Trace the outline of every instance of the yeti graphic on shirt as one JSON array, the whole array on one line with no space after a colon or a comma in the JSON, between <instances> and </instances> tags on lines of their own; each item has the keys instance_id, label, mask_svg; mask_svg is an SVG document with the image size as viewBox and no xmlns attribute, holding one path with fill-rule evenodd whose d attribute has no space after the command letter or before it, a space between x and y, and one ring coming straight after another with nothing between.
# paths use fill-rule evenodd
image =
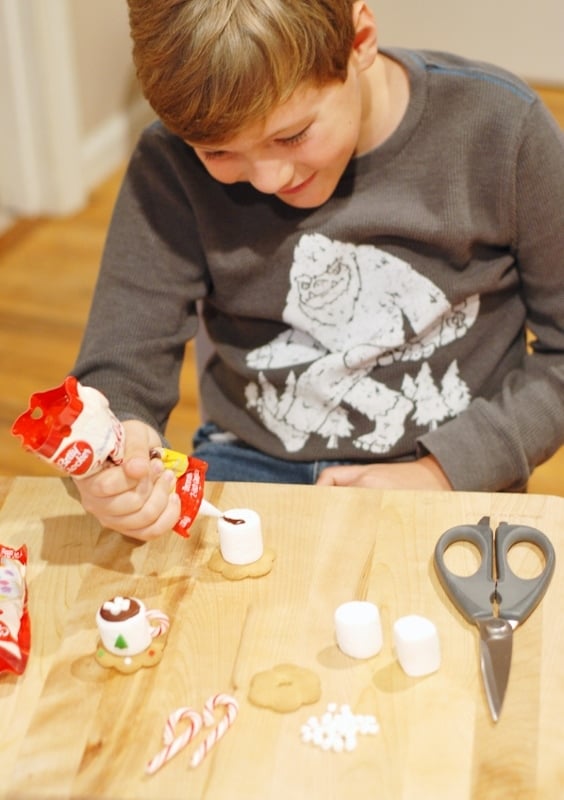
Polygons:
<instances>
[{"instance_id":1,"label":"yeti graphic on shirt","mask_svg":"<svg viewBox=\"0 0 564 800\"><path fill-rule=\"evenodd\" d=\"M353 439L354 446L361 451L385 455L404 434L407 417L430 430L467 407L471 399L468 387L460 377L456 361L452 362L437 386L427 361L436 349L464 336L476 320L480 301L476 294L453 308L441 290L404 261L371 245L356 245L330 240L321 234L302 235L295 249L283 319L290 327L267 344L248 353L247 365L259 371L258 380L245 387L248 407L256 409L265 427L278 437L288 452L298 452L313 433L325 439L328 449L336 448L341 437L350 437L354 429L348 415L351 408L367 418L369 431ZM395 362L422 362L416 377L405 375L400 392L373 378L375 368ZM281 392L267 378L268 370L291 368Z\"/></svg>"}]
</instances>

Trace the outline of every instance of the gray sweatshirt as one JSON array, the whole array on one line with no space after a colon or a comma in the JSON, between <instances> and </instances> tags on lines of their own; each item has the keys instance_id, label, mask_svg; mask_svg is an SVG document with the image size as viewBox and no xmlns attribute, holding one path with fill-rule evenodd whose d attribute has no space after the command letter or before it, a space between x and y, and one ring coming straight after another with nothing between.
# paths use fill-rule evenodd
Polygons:
<instances>
[{"instance_id":1,"label":"gray sweatshirt","mask_svg":"<svg viewBox=\"0 0 564 800\"><path fill-rule=\"evenodd\" d=\"M133 155L116 204L82 348L72 374L104 392L118 417L142 419L164 433L168 416L178 400L178 378L186 342L197 334L197 300L215 350L200 381L202 401L211 420L257 449L288 460L336 459L375 462L409 460L429 452L435 455L456 489L497 491L523 488L533 467L547 458L564 440L564 136L537 96L519 79L497 68L449 55L393 49L385 52L408 68L411 101L400 125L383 146L351 160L332 198L318 209L295 209L244 184L224 185L211 178L190 148L157 122L144 132ZM534 339L528 352L525 329Z\"/></svg>"}]
</instances>

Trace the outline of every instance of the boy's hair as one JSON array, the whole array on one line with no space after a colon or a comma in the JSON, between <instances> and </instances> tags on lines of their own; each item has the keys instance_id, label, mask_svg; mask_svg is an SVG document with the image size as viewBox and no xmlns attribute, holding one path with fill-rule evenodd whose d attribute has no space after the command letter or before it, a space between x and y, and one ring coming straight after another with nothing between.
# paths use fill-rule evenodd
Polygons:
<instances>
[{"instance_id":1,"label":"boy's hair","mask_svg":"<svg viewBox=\"0 0 564 800\"><path fill-rule=\"evenodd\" d=\"M143 92L157 114L172 132L193 144L220 143L237 134L246 126L265 118L277 105L286 102L300 84L323 86L331 81L345 81L354 39L352 11L353 0L128 0L134 63Z\"/></svg>"}]
</instances>

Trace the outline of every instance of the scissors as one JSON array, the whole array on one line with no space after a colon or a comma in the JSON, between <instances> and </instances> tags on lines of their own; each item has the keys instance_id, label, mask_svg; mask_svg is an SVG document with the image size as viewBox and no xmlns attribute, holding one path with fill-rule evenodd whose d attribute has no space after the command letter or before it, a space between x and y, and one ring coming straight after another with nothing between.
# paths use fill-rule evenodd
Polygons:
<instances>
[{"instance_id":1,"label":"scissors","mask_svg":"<svg viewBox=\"0 0 564 800\"><path fill-rule=\"evenodd\" d=\"M544 596L554 572L555 554L553 546L544 533L529 526L500 523L495 533L491 530L489 517L483 517L477 525L462 525L451 528L442 534L435 547L434 564L439 579L447 595L460 612L469 622L477 625L480 633L480 657L481 671L489 709L494 722L498 721L507 687L512 657L513 633L516 627L525 621ZM520 542L535 545L543 554L545 563L542 573L530 579L519 578L510 568L507 557L511 547ZM467 541L478 548L482 560L478 570L470 576L459 576L450 571L443 560L448 546Z\"/></svg>"}]
</instances>

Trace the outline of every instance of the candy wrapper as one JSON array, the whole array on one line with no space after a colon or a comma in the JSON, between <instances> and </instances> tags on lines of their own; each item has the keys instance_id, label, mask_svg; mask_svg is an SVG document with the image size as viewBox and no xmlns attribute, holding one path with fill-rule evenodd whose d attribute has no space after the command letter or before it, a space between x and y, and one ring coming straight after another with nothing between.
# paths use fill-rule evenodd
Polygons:
<instances>
[{"instance_id":1,"label":"candy wrapper","mask_svg":"<svg viewBox=\"0 0 564 800\"><path fill-rule=\"evenodd\" d=\"M25 576L27 560L27 549L25 545L15 549L8 546L0 545L0 672L8 671L18 674L23 673L27 663L30 646L30 624L27 603L27 589Z\"/></svg>"},{"instance_id":2,"label":"candy wrapper","mask_svg":"<svg viewBox=\"0 0 564 800\"><path fill-rule=\"evenodd\" d=\"M60 471L78 479L92 475L104 468L121 463L124 453L125 435L123 426L111 411L107 398L95 388L82 386L74 376L68 376L60 386L31 395L28 409L16 419L12 427L12 434L21 437L24 448L51 464ZM172 469L177 476L176 489L181 501L181 516L173 529L185 538L202 505L206 463L198 459L164 448L154 448L150 456L161 458L167 468Z\"/></svg>"},{"instance_id":3,"label":"candy wrapper","mask_svg":"<svg viewBox=\"0 0 564 800\"><path fill-rule=\"evenodd\" d=\"M24 449L32 452L61 471L77 478L83 478L93 474L108 465L120 463L123 457L124 439L123 426L111 411L106 397L94 388L82 386L74 376L68 376L60 386L31 396L28 410L18 417L12 427L12 434L21 436Z\"/></svg>"}]
</instances>

